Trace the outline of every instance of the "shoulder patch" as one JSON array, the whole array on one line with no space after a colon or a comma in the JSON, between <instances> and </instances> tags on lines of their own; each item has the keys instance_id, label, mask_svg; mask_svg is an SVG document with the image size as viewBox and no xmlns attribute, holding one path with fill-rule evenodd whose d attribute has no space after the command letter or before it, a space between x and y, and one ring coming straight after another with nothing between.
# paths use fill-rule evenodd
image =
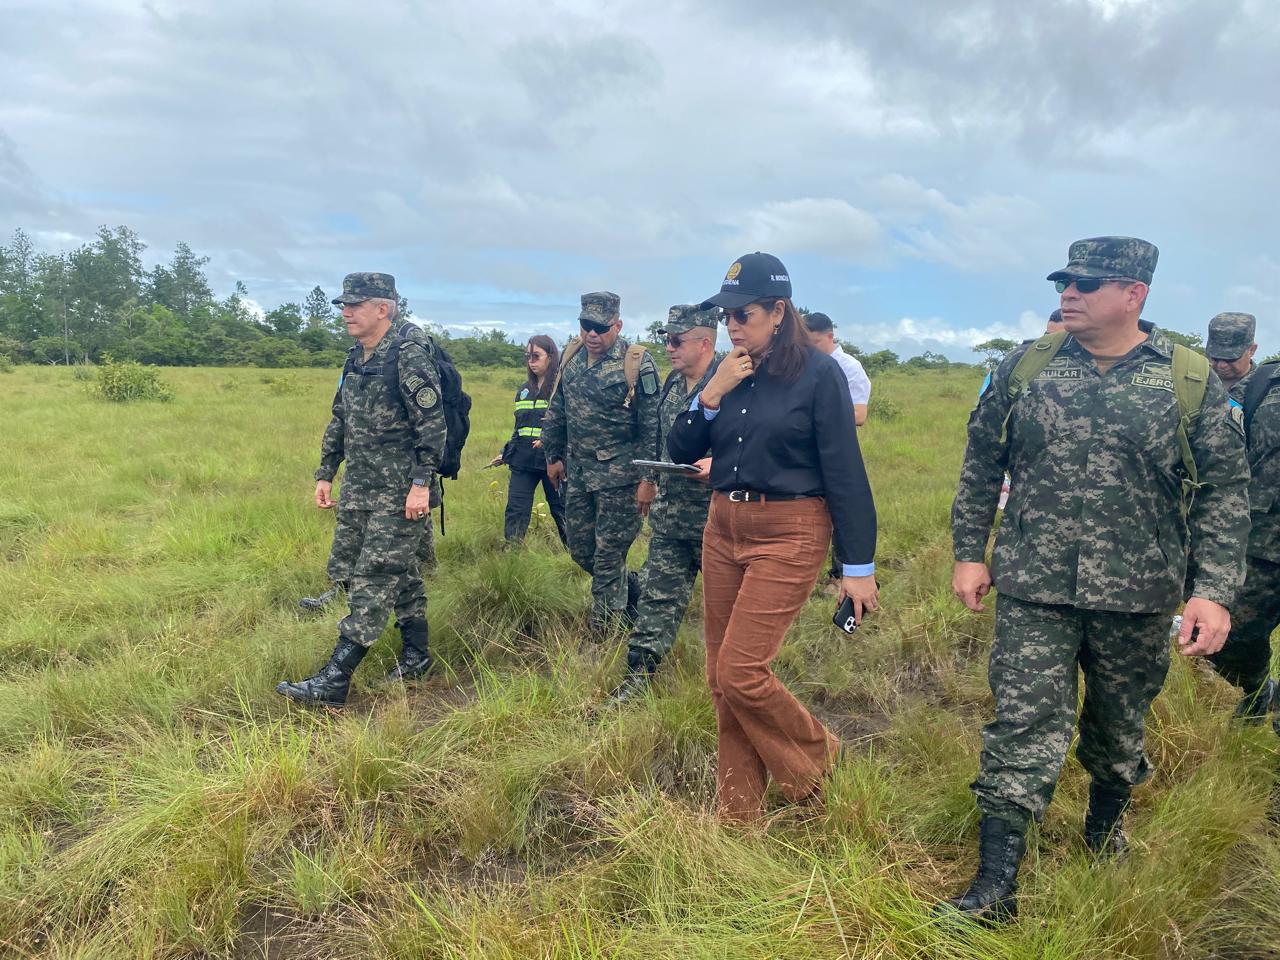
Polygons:
<instances>
[{"instance_id":1,"label":"shoulder patch","mask_svg":"<svg viewBox=\"0 0 1280 960\"><path fill-rule=\"evenodd\" d=\"M527 399L529 392L528 387L523 387L520 392L519 397L522 400Z\"/></svg>"},{"instance_id":2,"label":"shoulder patch","mask_svg":"<svg viewBox=\"0 0 1280 960\"><path fill-rule=\"evenodd\" d=\"M424 410L431 410L440 404L440 397L438 392L433 387L428 384L419 388L414 395L414 401L416 405Z\"/></svg>"},{"instance_id":3,"label":"shoulder patch","mask_svg":"<svg viewBox=\"0 0 1280 960\"><path fill-rule=\"evenodd\" d=\"M642 371L639 380L639 389L642 394L647 395L652 395L658 392L659 386L656 370L649 368Z\"/></svg>"},{"instance_id":4,"label":"shoulder patch","mask_svg":"<svg viewBox=\"0 0 1280 960\"><path fill-rule=\"evenodd\" d=\"M405 382L405 386L408 391L415 392L427 382L422 377L416 374L411 374Z\"/></svg>"},{"instance_id":5,"label":"shoulder patch","mask_svg":"<svg viewBox=\"0 0 1280 960\"><path fill-rule=\"evenodd\" d=\"M1244 428L1244 415L1243 406L1233 402L1229 405L1230 415L1231 419L1243 434Z\"/></svg>"}]
</instances>

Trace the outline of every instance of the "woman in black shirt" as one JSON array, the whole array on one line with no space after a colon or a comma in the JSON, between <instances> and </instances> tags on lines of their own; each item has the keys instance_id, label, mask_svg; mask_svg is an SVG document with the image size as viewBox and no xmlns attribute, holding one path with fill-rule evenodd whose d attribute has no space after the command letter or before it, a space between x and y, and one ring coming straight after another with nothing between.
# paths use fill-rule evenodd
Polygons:
<instances>
[{"instance_id":1,"label":"woman in black shirt","mask_svg":"<svg viewBox=\"0 0 1280 960\"><path fill-rule=\"evenodd\" d=\"M511 543L523 541L530 521L535 491L541 485L561 541L565 543L565 524L563 503L555 486L547 477L545 456L541 447L541 427L558 369L558 350L552 338L537 334L528 341L525 354L527 381L516 393L514 404L515 423L512 436L504 446L502 453L491 461L491 467L506 463L511 472L504 522L504 538Z\"/></svg>"},{"instance_id":2,"label":"woman in black shirt","mask_svg":"<svg viewBox=\"0 0 1280 960\"><path fill-rule=\"evenodd\" d=\"M778 258L757 252L740 258L729 268L720 293L702 305L723 307L733 349L669 435L668 450L674 460L688 463L712 454L710 480L714 493L704 535L703 556L706 669L718 723L718 802L722 815L740 819L760 818L767 777L771 774L789 800L798 801L816 795L839 750L839 742L784 687L770 669L788 629L812 590L825 563L833 534L842 572L840 598L851 597L856 619L878 606L878 593L874 577L875 509L860 453L846 378L834 360L811 347L791 298L790 276Z\"/></svg>"}]
</instances>

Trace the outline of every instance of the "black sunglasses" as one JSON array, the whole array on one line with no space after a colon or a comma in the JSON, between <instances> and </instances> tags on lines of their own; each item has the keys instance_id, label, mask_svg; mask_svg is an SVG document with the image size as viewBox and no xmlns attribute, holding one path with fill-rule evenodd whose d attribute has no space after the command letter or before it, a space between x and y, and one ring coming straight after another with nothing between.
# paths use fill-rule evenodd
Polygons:
<instances>
[{"instance_id":1,"label":"black sunglasses","mask_svg":"<svg viewBox=\"0 0 1280 960\"><path fill-rule=\"evenodd\" d=\"M723 308L720 320L727 326L731 319L740 325L746 323L750 315L750 310L754 307L759 307L766 310L766 305L770 306L777 301L770 300L768 301L751 303L742 308L734 309Z\"/></svg>"},{"instance_id":2,"label":"black sunglasses","mask_svg":"<svg viewBox=\"0 0 1280 960\"><path fill-rule=\"evenodd\" d=\"M585 319L580 319L580 328L585 331L592 332L602 335L608 332L614 324L611 323L601 324Z\"/></svg>"},{"instance_id":3,"label":"black sunglasses","mask_svg":"<svg viewBox=\"0 0 1280 960\"><path fill-rule=\"evenodd\" d=\"M1114 282L1132 283L1137 282L1131 278L1115 276L1115 277L1084 278L1058 279L1054 283L1056 291L1060 294L1065 292L1073 283L1079 293L1090 294L1099 290L1105 283Z\"/></svg>"}]
</instances>

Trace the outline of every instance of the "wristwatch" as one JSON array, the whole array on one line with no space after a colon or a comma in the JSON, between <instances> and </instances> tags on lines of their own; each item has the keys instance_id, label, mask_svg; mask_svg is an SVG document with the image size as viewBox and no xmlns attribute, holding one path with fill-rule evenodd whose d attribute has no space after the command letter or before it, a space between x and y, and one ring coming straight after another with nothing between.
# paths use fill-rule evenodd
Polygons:
<instances>
[{"instance_id":1,"label":"wristwatch","mask_svg":"<svg viewBox=\"0 0 1280 960\"><path fill-rule=\"evenodd\" d=\"M411 482L415 486L425 486L429 484L429 480L424 478L413 478Z\"/></svg>"}]
</instances>

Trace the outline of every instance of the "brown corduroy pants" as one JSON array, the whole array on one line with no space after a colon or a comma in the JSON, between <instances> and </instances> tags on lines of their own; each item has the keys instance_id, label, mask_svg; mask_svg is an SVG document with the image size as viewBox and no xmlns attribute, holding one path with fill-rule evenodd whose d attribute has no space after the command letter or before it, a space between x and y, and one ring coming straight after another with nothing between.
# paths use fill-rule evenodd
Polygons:
<instances>
[{"instance_id":1,"label":"brown corduroy pants","mask_svg":"<svg viewBox=\"0 0 1280 960\"><path fill-rule=\"evenodd\" d=\"M813 793L836 757L840 742L791 695L770 668L795 617L810 594L827 557L831 536L831 523L823 498L768 502L734 503L717 491L712 500L703 542L703 577L706 671L718 725L718 800L721 816L745 820L759 819L768 775L772 775L789 801L798 801Z\"/></svg>"}]
</instances>

